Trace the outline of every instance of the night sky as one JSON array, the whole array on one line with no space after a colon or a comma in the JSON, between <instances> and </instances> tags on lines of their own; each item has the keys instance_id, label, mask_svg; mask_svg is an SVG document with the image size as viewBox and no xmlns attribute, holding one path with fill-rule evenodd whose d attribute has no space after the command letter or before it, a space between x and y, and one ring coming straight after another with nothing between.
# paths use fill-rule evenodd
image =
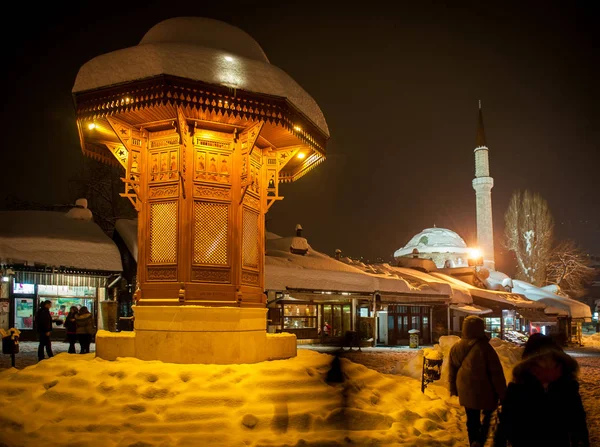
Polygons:
<instances>
[{"instance_id":1,"label":"night sky","mask_svg":"<svg viewBox=\"0 0 600 447\"><path fill-rule=\"evenodd\" d=\"M267 229L284 236L293 234L295 224L300 223L311 246L330 255L339 247L345 255L372 260L379 257L387 260L417 232L434 225L455 230L469 243L475 243L475 196L472 186L478 100L482 101L494 188L492 192L498 267L510 270L510 263L499 244L509 197L514 190L529 188L546 198L555 218L557 238L573 238L592 254L600 255L600 129L599 2L562 2L562 7L543 2L426 2L341 2L313 2L144 2L46 2L41 8L26 2L17 3L2 31L4 42L3 92L2 207L6 207L8 196L46 204L73 203L69 182L84 162L77 136L71 90L79 67L95 56L137 44L148 29L164 19L180 16L203 16L222 20L245 30L259 42L272 63L290 74L319 104L331 128L327 160L299 181L279 189L286 199L274 205L267 216Z\"/></svg>"}]
</instances>

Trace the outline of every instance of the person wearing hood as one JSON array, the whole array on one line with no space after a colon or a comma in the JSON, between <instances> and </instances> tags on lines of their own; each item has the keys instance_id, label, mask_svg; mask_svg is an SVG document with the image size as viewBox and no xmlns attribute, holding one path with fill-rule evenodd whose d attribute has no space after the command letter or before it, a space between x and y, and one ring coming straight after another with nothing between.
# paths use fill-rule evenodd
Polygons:
<instances>
[{"instance_id":1,"label":"person wearing hood","mask_svg":"<svg viewBox=\"0 0 600 447\"><path fill-rule=\"evenodd\" d=\"M579 367L576 361L570 356L548 336L537 333L531 336L526 344L521 361L514 367L512 380L509 384L500 412L498 429L494 441L494 447L505 447L508 440L513 447L530 446L534 445L560 447L586 447L590 445L585 411L582 404L577 377Z\"/></svg>"},{"instance_id":2,"label":"person wearing hood","mask_svg":"<svg viewBox=\"0 0 600 447\"><path fill-rule=\"evenodd\" d=\"M498 406L499 401L504 398L506 387L506 382L501 363L485 332L484 320L476 316L467 316L462 325L462 339L453 345L449 354L449 379L450 395L458 395L460 404L465 408L467 419L466 423L470 447L483 447L488 436L492 415Z\"/></svg>"},{"instance_id":3,"label":"person wearing hood","mask_svg":"<svg viewBox=\"0 0 600 447\"><path fill-rule=\"evenodd\" d=\"M90 353L89 352L92 336L95 332L95 328L92 314L91 314L86 306L82 306L78 313L75 317L76 323L76 331L78 340L80 344L80 354Z\"/></svg>"}]
</instances>

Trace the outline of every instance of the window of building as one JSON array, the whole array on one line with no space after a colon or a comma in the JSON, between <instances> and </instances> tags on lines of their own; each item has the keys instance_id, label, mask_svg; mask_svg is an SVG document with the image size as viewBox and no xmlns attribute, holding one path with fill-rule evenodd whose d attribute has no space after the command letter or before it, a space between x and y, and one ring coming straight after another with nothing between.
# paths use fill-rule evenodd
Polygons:
<instances>
[{"instance_id":1,"label":"window of building","mask_svg":"<svg viewBox=\"0 0 600 447\"><path fill-rule=\"evenodd\" d=\"M485 328L486 332L488 332L491 338L499 338L501 335L501 318L493 318L489 317L491 318L484 318L485 322Z\"/></svg>"},{"instance_id":2,"label":"window of building","mask_svg":"<svg viewBox=\"0 0 600 447\"><path fill-rule=\"evenodd\" d=\"M284 304L283 307L284 318L283 327L285 329L317 328L317 306L312 304Z\"/></svg>"},{"instance_id":3,"label":"window of building","mask_svg":"<svg viewBox=\"0 0 600 447\"><path fill-rule=\"evenodd\" d=\"M14 327L21 330L33 330L33 320L34 298L16 298L14 310L15 310L14 319Z\"/></svg>"}]
</instances>

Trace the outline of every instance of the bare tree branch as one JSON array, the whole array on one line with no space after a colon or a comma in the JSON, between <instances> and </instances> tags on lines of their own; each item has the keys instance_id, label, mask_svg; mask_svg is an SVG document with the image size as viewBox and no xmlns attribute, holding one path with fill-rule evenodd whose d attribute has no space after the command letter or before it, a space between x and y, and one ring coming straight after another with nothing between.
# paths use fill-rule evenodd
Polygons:
<instances>
[{"instance_id":1,"label":"bare tree branch","mask_svg":"<svg viewBox=\"0 0 600 447\"><path fill-rule=\"evenodd\" d=\"M524 280L538 286L542 286L546 278L546 269L550 256L553 239L554 222L546 201L539 195L526 190L522 193L518 191L514 192L510 200L508 209L505 214L505 247L509 250L514 252L517 260L517 269L516 278Z\"/></svg>"},{"instance_id":2,"label":"bare tree branch","mask_svg":"<svg viewBox=\"0 0 600 447\"><path fill-rule=\"evenodd\" d=\"M547 269L547 275L546 282L549 284L554 284L558 285L562 292L573 298L579 298L584 296L589 286L595 275L595 270L591 267L590 259L574 241L570 240L566 240L558 244L553 248Z\"/></svg>"}]
</instances>

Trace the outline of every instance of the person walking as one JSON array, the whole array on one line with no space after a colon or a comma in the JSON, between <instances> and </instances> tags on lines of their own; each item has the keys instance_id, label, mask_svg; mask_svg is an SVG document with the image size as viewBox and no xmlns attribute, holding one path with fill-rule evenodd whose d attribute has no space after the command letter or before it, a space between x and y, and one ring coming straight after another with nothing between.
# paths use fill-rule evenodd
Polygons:
<instances>
[{"instance_id":1,"label":"person walking","mask_svg":"<svg viewBox=\"0 0 600 447\"><path fill-rule=\"evenodd\" d=\"M500 400L504 398L506 387L506 382L501 363L485 332L484 320L476 316L467 316L463 323L461 340L453 345L449 354L449 379L450 395L458 395L460 403L465 409L467 419L466 423L470 447L483 447L487 439L492 416L497 407Z\"/></svg>"},{"instance_id":2,"label":"person walking","mask_svg":"<svg viewBox=\"0 0 600 447\"><path fill-rule=\"evenodd\" d=\"M80 354L90 353L89 352L92 336L95 332L95 328L93 319L93 315L91 314L86 306L82 306L78 313L75 317L76 321L76 328L77 338L80 344Z\"/></svg>"},{"instance_id":3,"label":"person walking","mask_svg":"<svg viewBox=\"0 0 600 447\"><path fill-rule=\"evenodd\" d=\"M494 447L506 447L508 441L514 447L530 446L534 445L560 447L588 447L590 443L585 411L582 404L577 377L579 364L548 336L538 333L532 335L526 343L521 362L514 367L512 380L507 389L506 396L502 403L498 427L494 441Z\"/></svg>"},{"instance_id":4,"label":"person walking","mask_svg":"<svg viewBox=\"0 0 600 447\"><path fill-rule=\"evenodd\" d=\"M78 314L78 310L76 306L71 306L69 312L65 318L64 326L66 330L67 338L69 345L68 354L76 354L76 349L75 345L77 340L77 326L76 315Z\"/></svg>"},{"instance_id":5,"label":"person walking","mask_svg":"<svg viewBox=\"0 0 600 447\"><path fill-rule=\"evenodd\" d=\"M38 352L38 361L44 360L44 348L49 359L54 356L53 355L50 336L52 331L52 317L49 310L52 304L51 300L44 300L41 305L35 317L36 330L38 334L39 341Z\"/></svg>"}]
</instances>

